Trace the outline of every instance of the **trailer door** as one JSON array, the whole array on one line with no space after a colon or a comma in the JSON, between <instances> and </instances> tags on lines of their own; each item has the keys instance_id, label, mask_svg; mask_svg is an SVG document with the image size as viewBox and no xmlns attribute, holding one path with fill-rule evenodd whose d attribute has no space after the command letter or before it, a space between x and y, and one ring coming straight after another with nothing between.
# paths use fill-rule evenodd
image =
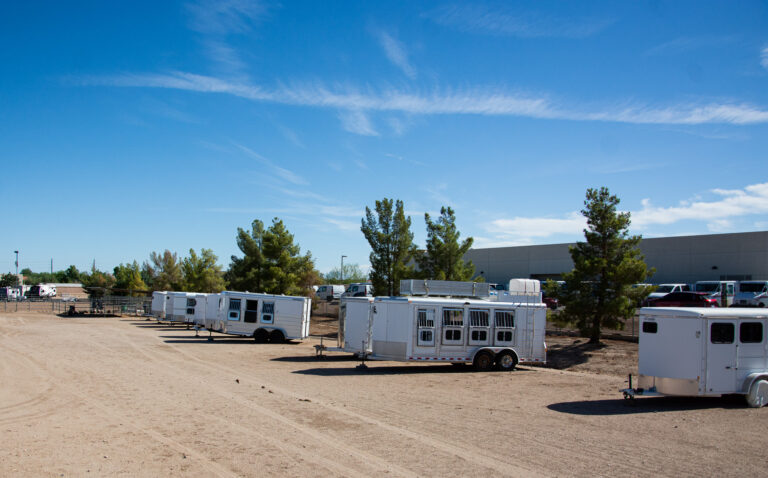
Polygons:
<instances>
[{"instance_id":1,"label":"trailer door","mask_svg":"<svg viewBox=\"0 0 768 478\"><path fill-rule=\"evenodd\" d=\"M735 391L736 383L736 363L737 349L735 341L736 335L735 321L723 321L711 320L709 324L709 340L707 345L706 382L707 393L731 393Z\"/></svg>"}]
</instances>

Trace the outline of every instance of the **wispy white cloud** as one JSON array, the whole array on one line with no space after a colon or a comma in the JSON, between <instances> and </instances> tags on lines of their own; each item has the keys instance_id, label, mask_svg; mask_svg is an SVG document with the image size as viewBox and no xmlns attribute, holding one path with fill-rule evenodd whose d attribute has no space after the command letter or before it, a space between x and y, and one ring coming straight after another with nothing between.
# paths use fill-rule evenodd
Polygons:
<instances>
[{"instance_id":1,"label":"wispy white cloud","mask_svg":"<svg viewBox=\"0 0 768 478\"><path fill-rule=\"evenodd\" d=\"M263 2L255 0L198 0L185 4L190 15L189 26L192 30L206 34L225 35L235 33L247 33L267 10Z\"/></svg>"},{"instance_id":2,"label":"wispy white cloud","mask_svg":"<svg viewBox=\"0 0 768 478\"><path fill-rule=\"evenodd\" d=\"M324 218L325 222L333 225L339 229L346 231L354 231L356 232L360 231L361 225L360 221L349 221L341 220L330 218Z\"/></svg>"},{"instance_id":3,"label":"wispy white cloud","mask_svg":"<svg viewBox=\"0 0 768 478\"><path fill-rule=\"evenodd\" d=\"M653 205L649 199L644 199L639 210L631 212L631 230L643 232L657 225L667 225L687 221L698 221L704 223L710 232L732 232L736 226L735 220L742 217L768 214L768 182L746 186L742 189L713 189L708 194L716 196L708 201L699 197L689 200L682 200L675 206L662 207ZM475 247L488 247L506 245L522 245L534 243L533 239L555 237L564 241L579 240L586 225L584 218L579 212L574 211L560 217L550 218L537 218L517 217L510 219L496 219L483 226L487 233Z\"/></svg>"},{"instance_id":4,"label":"wispy white cloud","mask_svg":"<svg viewBox=\"0 0 768 478\"><path fill-rule=\"evenodd\" d=\"M738 39L733 36L700 36L696 37L682 37L671 40L658 45L647 50L645 54L649 56L654 56L668 54L678 54L702 48L711 48L729 44L734 42Z\"/></svg>"},{"instance_id":5,"label":"wispy white cloud","mask_svg":"<svg viewBox=\"0 0 768 478\"><path fill-rule=\"evenodd\" d=\"M393 37L389 33L380 30L376 32L377 38L390 62L391 62L401 70L409 79L416 79L416 71L409 61L407 52L404 46L400 41Z\"/></svg>"},{"instance_id":6,"label":"wispy white cloud","mask_svg":"<svg viewBox=\"0 0 768 478\"><path fill-rule=\"evenodd\" d=\"M477 4L462 3L440 7L424 14L425 17L440 25L460 30L474 33L532 38L541 37L576 38L583 38L591 36L603 30L615 22L612 18L605 18L585 17L577 19L567 18L560 18L528 11L516 11L513 7L506 5L493 8Z\"/></svg>"},{"instance_id":7,"label":"wispy white cloud","mask_svg":"<svg viewBox=\"0 0 768 478\"><path fill-rule=\"evenodd\" d=\"M745 103L727 102L697 104L693 103L662 106L623 103L597 107L583 107L560 104L549 98L509 92L493 88L435 91L431 93L405 92L392 89L381 92L364 92L348 87L331 88L321 83L292 85L269 89L246 83L236 83L213 77L182 72L175 72L167 74L128 74L79 77L72 79L74 83L84 86L100 85L104 86L166 88L206 93L229 94L254 101L336 109L344 112L340 116L345 128L358 134L377 135L365 113L374 111L429 115L466 114L496 116L512 116L542 119L613 122L640 124L677 124L690 125L714 123L749 124L768 122L768 110Z\"/></svg>"},{"instance_id":8,"label":"wispy white cloud","mask_svg":"<svg viewBox=\"0 0 768 478\"><path fill-rule=\"evenodd\" d=\"M291 171L282 167L278 166L268 159L262 156L251 149L245 146L235 143L234 146L248 156L258 161L267 166L271 169L272 173L285 180L293 184L300 185L305 185L309 183L303 178Z\"/></svg>"},{"instance_id":9,"label":"wispy white cloud","mask_svg":"<svg viewBox=\"0 0 768 478\"><path fill-rule=\"evenodd\" d=\"M373 127L368 116L362 110L348 110L339 112L339 119L341 120L342 126L346 131L359 135L370 136L378 136L378 132Z\"/></svg>"},{"instance_id":10,"label":"wispy white cloud","mask_svg":"<svg viewBox=\"0 0 768 478\"><path fill-rule=\"evenodd\" d=\"M768 69L768 46L762 49L761 54L761 65L766 69Z\"/></svg>"}]
</instances>

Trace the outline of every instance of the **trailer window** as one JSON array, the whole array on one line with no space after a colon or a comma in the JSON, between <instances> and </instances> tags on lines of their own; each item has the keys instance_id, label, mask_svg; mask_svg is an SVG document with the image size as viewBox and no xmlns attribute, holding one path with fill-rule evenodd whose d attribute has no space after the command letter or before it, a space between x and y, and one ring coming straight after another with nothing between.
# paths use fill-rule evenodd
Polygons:
<instances>
[{"instance_id":1,"label":"trailer window","mask_svg":"<svg viewBox=\"0 0 768 478\"><path fill-rule=\"evenodd\" d=\"M240 317L240 313L241 301L240 299L230 299L229 303L228 316L228 320L239 321Z\"/></svg>"},{"instance_id":2,"label":"trailer window","mask_svg":"<svg viewBox=\"0 0 768 478\"><path fill-rule=\"evenodd\" d=\"M763 324L760 322L744 322L740 324L740 343L761 343L763 340Z\"/></svg>"},{"instance_id":3,"label":"trailer window","mask_svg":"<svg viewBox=\"0 0 768 478\"><path fill-rule=\"evenodd\" d=\"M658 323L654 322L647 321L642 323L642 329L643 333L657 333L658 329Z\"/></svg>"},{"instance_id":4,"label":"trailer window","mask_svg":"<svg viewBox=\"0 0 768 478\"><path fill-rule=\"evenodd\" d=\"M735 328L733 323L712 323L710 331L710 341L714 344L730 344L734 342Z\"/></svg>"},{"instance_id":5,"label":"trailer window","mask_svg":"<svg viewBox=\"0 0 768 478\"><path fill-rule=\"evenodd\" d=\"M246 308L244 316L244 322L249 323L256 323L258 316L258 300L246 300Z\"/></svg>"},{"instance_id":6,"label":"trailer window","mask_svg":"<svg viewBox=\"0 0 768 478\"><path fill-rule=\"evenodd\" d=\"M488 329L489 327L489 317L490 313L489 310L476 309L469 311L469 324L470 328L469 337L469 345L484 345L488 343L489 333Z\"/></svg>"},{"instance_id":7,"label":"trailer window","mask_svg":"<svg viewBox=\"0 0 768 478\"><path fill-rule=\"evenodd\" d=\"M274 323L274 302L264 302L262 305L262 309L261 322L264 323Z\"/></svg>"},{"instance_id":8,"label":"trailer window","mask_svg":"<svg viewBox=\"0 0 768 478\"><path fill-rule=\"evenodd\" d=\"M497 328L514 328L514 311L505 311L497 310L495 313L495 324Z\"/></svg>"},{"instance_id":9,"label":"trailer window","mask_svg":"<svg viewBox=\"0 0 768 478\"><path fill-rule=\"evenodd\" d=\"M435 322L435 309L417 309L417 345L422 346L434 346L435 344L434 334Z\"/></svg>"},{"instance_id":10,"label":"trailer window","mask_svg":"<svg viewBox=\"0 0 768 478\"><path fill-rule=\"evenodd\" d=\"M463 313L463 309L443 309L443 326L444 330L443 335L443 344L450 345L462 345Z\"/></svg>"}]
</instances>

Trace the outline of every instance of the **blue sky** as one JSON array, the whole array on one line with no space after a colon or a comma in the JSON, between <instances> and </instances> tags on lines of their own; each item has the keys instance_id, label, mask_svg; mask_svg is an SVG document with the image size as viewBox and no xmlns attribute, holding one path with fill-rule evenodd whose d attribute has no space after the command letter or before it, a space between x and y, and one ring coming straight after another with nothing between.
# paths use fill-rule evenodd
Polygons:
<instances>
[{"instance_id":1,"label":"blue sky","mask_svg":"<svg viewBox=\"0 0 768 478\"><path fill-rule=\"evenodd\" d=\"M476 247L570 242L582 237L581 209L586 188L606 186L621 198L621 207L633 214L632 232L646 237L768 230L768 5L764 2L281 2L231 0L175 2L4 2L0 10L0 199L5 206L0 237L0 272L13 270L14 250L20 250L20 266L39 271L68 267L111 269L120 262L146 261L151 251L212 248L226 268L236 249L235 229L280 216L303 249L311 251L321 273L339 265L340 259L367 267L369 248L359 229L365 207L384 197L403 199L419 245L425 243L424 213L437 214L442 205L454 207L462 236L474 236Z\"/></svg>"}]
</instances>

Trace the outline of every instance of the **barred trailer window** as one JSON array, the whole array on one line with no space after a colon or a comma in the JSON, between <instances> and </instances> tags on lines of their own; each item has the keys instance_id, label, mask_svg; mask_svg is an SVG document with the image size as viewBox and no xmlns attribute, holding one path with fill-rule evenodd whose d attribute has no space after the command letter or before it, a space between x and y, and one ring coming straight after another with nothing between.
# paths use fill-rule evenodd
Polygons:
<instances>
[{"instance_id":1,"label":"barred trailer window","mask_svg":"<svg viewBox=\"0 0 768 478\"><path fill-rule=\"evenodd\" d=\"M497 310L495 313L495 324L497 328L514 328L514 311L505 311Z\"/></svg>"},{"instance_id":2,"label":"barred trailer window","mask_svg":"<svg viewBox=\"0 0 768 478\"><path fill-rule=\"evenodd\" d=\"M475 309L469 311L469 327L470 325L469 342L470 345L484 345L488 343L489 323L489 317L490 313L489 310Z\"/></svg>"},{"instance_id":3,"label":"barred trailer window","mask_svg":"<svg viewBox=\"0 0 768 478\"><path fill-rule=\"evenodd\" d=\"M422 346L434 346L435 344L434 334L435 322L435 309L417 309L417 345Z\"/></svg>"},{"instance_id":4,"label":"barred trailer window","mask_svg":"<svg viewBox=\"0 0 768 478\"><path fill-rule=\"evenodd\" d=\"M489 310L470 310L470 327L489 327Z\"/></svg>"},{"instance_id":5,"label":"barred trailer window","mask_svg":"<svg viewBox=\"0 0 768 478\"><path fill-rule=\"evenodd\" d=\"M264 302L262 305L262 314L261 319L262 323L274 323L274 302Z\"/></svg>"},{"instance_id":6,"label":"barred trailer window","mask_svg":"<svg viewBox=\"0 0 768 478\"><path fill-rule=\"evenodd\" d=\"M463 309L443 309L443 326L448 326L463 327Z\"/></svg>"}]
</instances>

